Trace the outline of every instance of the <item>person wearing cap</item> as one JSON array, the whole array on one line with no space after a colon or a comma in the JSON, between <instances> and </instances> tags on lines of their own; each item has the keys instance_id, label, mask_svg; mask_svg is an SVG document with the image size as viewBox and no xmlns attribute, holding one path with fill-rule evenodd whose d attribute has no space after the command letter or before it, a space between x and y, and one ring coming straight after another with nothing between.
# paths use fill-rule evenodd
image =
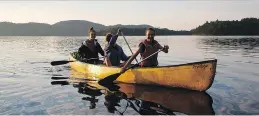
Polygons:
<instances>
[{"instance_id":1,"label":"person wearing cap","mask_svg":"<svg viewBox=\"0 0 259 116\"><path fill-rule=\"evenodd\" d=\"M105 56L107 56L105 59L104 64L107 66L115 66L119 67L121 65L120 61L127 61L129 58L124 52L121 46L116 43L117 39L119 35L119 34L121 31L119 28L116 35L112 35L111 33L106 34L106 37L105 38L107 43L106 44L104 49L105 53Z\"/></svg>"}]
</instances>

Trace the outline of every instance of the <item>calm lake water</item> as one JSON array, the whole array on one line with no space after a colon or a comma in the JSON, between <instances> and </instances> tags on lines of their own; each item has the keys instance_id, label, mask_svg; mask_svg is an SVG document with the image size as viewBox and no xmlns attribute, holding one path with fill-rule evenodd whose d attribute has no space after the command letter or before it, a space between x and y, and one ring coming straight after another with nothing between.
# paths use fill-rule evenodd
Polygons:
<instances>
[{"instance_id":1,"label":"calm lake water","mask_svg":"<svg viewBox=\"0 0 259 116\"><path fill-rule=\"evenodd\" d=\"M160 65L179 64L207 60L213 58L218 59L217 72L212 87L205 92L189 91L147 86L119 85L122 88L131 88L131 90L124 89L119 92L112 92L90 88L83 83L77 83L65 85L61 85L50 78L55 76L66 77L70 77L70 68L68 64L55 66L50 65L50 61L64 60L68 60L69 52L77 51L82 42L87 37L6 37L2 36L0 39L0 61L1 65L0 70L0 115L9 114L28 115L43 115L48 114L59 115L63 114L78 115L126 114L153 114L157 113L178 114L259 114L259 37L237 36L159 36L155 37L162 45L166 44L170 46L168 55L161 52L159 55L159 61ZM134 52L137 48L138 44L145 36L125 36ZM127 55L131 55L131 53L121 36L117 42L122 45ZM96 37L103 47L104 45L104 37ZM125 96L134 96L134 99L125 99ZM62 80L66 84L66 79ZM152 106L147 109L146 106ZM139 107L144 104L142 108Z\"/></svg>"}]
</instances>

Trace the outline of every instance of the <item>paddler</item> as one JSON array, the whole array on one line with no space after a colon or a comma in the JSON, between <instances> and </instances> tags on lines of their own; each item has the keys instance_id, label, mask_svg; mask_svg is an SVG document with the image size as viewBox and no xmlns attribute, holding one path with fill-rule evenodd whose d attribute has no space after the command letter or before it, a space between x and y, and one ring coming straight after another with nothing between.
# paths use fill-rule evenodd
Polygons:
<instances>
[{"instance_id":1,"label":"paddler","mask_svg":"<svg viewBox=\"0 0 259 116\"><path fill-rule=\"evenodd\" d=\"M155 30L152 28L148 28L146 31L146 39L141 42L138 49L131 57L122 68L121 71L122 72L124 72L126 69L137 56L139 54L141 55L141 59L144 59L154 53L160 49L162 49L163 52L168 53L169 46L167 45L166 44L163 48L155 39L154 41L155 34ZM140 66L143 67L154 67L158 66L158 62L157 57L158 57L158 53L140 63Z\"/></svg>"},{"instance_id":2,"label":"paddler","mask_svg":"<svg viewBox=\"0 0 259 116\"><path fill-rule=\"evenodd\" d=\"M102 48L98 42L95 38L96 38L96 31L92 28L94 27L91 27L88 32L89 38L83 42L81 46L78 51L78 52L84 59L88 59L89 60L84 60L88 63L93 64L97 64L99 63L99 59L98 54L99 53L103 56L104 56L104 52Z\"/></svg>"}]
</instances>

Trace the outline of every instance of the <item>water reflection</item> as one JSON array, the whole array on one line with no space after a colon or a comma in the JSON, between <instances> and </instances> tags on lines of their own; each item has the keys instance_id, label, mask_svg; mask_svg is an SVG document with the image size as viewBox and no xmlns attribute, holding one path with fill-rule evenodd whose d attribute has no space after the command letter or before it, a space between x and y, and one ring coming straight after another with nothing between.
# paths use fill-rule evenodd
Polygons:
<instances>
[{"instance_id":1,"label":"water reflection","mask_svg":"<svg viewBox=\"0 0 259 116\"><path fill-rule=\"evenodd\" d=\"M101 96L103 94L100 89L98 89L92 88L87 85L87 83L80 83L72 85L76 88L78 88L78 91L79 93L88 95L87 97L83 97L82 100L85 100L90 102L90 104L89 108L92 109L96 108L96 103L98 102L98 98L97 100L96 97Z\"/></svg>"},{"instance_id":2,"label":"water reflection","mask_svg":"<svg viewBox=\"0 0 259 116\"><path fill-rule=\"evenodd\" d=\"M206 45L209 45L213 47L219 47L228 48L243 49L252 50L257 47L259 47L259 37L255 37L247 38L248 37L236 38L231 37L229 38L224 38L220 37L222 38L214 37L216 38L207 38L201 39L202 43Z\"/></svg>"},{"instance_id":3,"label":"water reflection","mask_svg":"<svg viewBox=\"0 0 259 116\"><path fill-rule=\"evenodd\" d=\"M183 89L176 89L153 86L126 84L122 83L110 86L109 85L109 89L100 85L95 81L89 81L70 79L66 81L52 81L51 84L53 85L58 84L63 85L67 85L69 84L78 89L78 93L88 95L82 98L82 100L89 101L90 104L89 109L93 109L98 108L95 103L100 102L97 97L104 95L104 103L109 113L118 113L122 115L128 110L133 109L137 114L142 115L162 115L166 114L169 115L173 115L177 113L181 113L189 115L215 115L214 111L212 107L212 99L208 93L204 92L195 91Z\"/></svg>"},{"instance_id":4,"label":"water reflection","mask_svg":"<svg viewBox=\"0 0 259 116\"><path fill-rule=\"evenodd\" d=\"M259 62L259 37L256 36L252 37L236 37L232 36L222 37L215 37L211 36L213 37L206 37L198 39L198 43L197 45L201 51L202 51L204 56L208 58L213 57L217 57L215 58L219 59L218 66L219 72L224 66L224 68L228 67L229 68L223 71L230 72L237 72L244 71L243 68L241 69L240 65L247 67L246 72L241 73L243 74L247 73L249 76L251 73L258 72L255 70ZM234 70L232 71L225 71L227 70Z\"/></svg>"}]
</instances>

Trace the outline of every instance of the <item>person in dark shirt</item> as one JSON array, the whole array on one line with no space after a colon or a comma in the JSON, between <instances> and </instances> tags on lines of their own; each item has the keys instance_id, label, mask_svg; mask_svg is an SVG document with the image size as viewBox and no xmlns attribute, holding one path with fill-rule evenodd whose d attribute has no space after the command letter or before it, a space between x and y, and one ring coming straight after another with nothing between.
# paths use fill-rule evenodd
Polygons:
<instances>
[{"instance_id":1,"label":"person in dark shirt","mask_svg":"<svg viewBox=\"0 0 259 116\"><path fill-rule=\"evenodd\" d=\"M81 46L78 50L78 53L82 56L83 60L84 61L91 64L99 64L100 62L99 63L99 58L98 53L99 53L103 56L104 56L104 52L102 48L98 42L95 38L96 38L96 32L93 28L92 26L89 30L88 35L89 33L89 38L83 42Z\"/></svg>"},{"instance_id":2,"label":"person in dark shirt","mask_svg":"<svg viewBox=\"0 0 259 116\"><path fill-rule=\"evenodd\" d=\"M119 28L116 35L111 35L113 34L109 33L106 35L106 40L107 44L106 44L104 49L105 51L106 56L107 56L105 60L105 65L108 66L120 66L120 61L127 61L129 57L125 54L122 48L122 47L117 44L116 43L118 37L120 32L120 30Z\"/></svg>"}]
</instances>

